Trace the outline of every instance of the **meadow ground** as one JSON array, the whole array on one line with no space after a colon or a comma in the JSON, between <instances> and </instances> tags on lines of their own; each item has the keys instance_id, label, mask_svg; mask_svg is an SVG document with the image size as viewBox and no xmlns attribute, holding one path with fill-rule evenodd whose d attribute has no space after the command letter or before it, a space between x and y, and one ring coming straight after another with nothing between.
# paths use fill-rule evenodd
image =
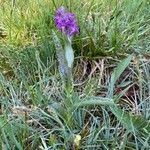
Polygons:
<instances>
[{"instance_id":1,"label":"meadow ground","mask_svg":"<svg viewBox=\"0 0 150 150\"><path fill-rule=\"evenodd\" d=\"M6 0L0 0L0 145L0 149L13 150L86 150L150 150L150 49L150 4L149 0L25 0ZM59 6L64 6L68 11L73 12L76 16L79 27L79 34L73 37L72 42L75 58L72 71L73 87L71 92L66 91L59 69L59 65L56 52L65 46L65 41L62 35L55 26L54 18L56 10Z\"/></svg>"}]
</instances>

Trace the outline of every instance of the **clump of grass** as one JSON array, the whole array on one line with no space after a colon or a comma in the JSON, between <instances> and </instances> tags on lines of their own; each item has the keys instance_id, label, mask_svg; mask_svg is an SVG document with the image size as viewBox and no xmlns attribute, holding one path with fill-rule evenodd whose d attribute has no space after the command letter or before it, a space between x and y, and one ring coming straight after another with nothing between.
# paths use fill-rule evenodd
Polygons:
<instances>
[{"instance_id":1,"label":"clump of grass","mask_svg":"<svg viewBox=\"0 0 150 150\"><path fill-rule=\"evenodd\" d=\"M84 87L80 94L75 91L70 97L65 97L61 83L62 82L58 82L58 75L47 75L46 72L47 68L42 67L38 61L38 63L42 72L39 71L38 81L33 81L31 85L31 80L25 80L19 81L20 79L16 78L16 82L8 81L2 74L0 79L2 93L1 98L1 106L2 110L1 123L1 140L3 147L13 149L11 148L26 149L29 147L32 149L38 148L43 149L71 149L71 147L80 149L91 148L97 149L101 148L108 149L113 147L121 149L132 148L134 149L149 148L149 123L146 121L149 117L147 105L148 104L146 92L149 91L147 80L147 78L149 82L147 69L150 64L139 59L139 62L129 68L131 78L127 78L120 83L120 84L116 82L119 77L130 62L131 57L130 57L124 61L116 68L111 76L111 82L109 79L110 74L105 75L108 71L107 63L100 67L104 68L101 82L98 83L96 79L100 72L93 72L93 75L88 77L88 79L85 83L85 89ZM78 145L74 142L77 135L81 136L81 138ZM136 82L140 82L138 89L134 89L134 85ZM117 86L123 87L120 93L116 92ZM143 67L143 76L141 76L141 72L139 72ZM73 103L67 103L69 98L70 98ZM20 133L14 131L19 129ZM134 90L130 91L132 86ZM121 64L122 69L119 68ZM94 93L92 95L88 92ZM135 94L131 94L132 91Z\"/></svg>"},{"instance_id":2,"label":"clump of grass","mask_svg":"<svg viewBox=\"0 0 150 150\"><path fill-rule=\"evenodd\" d=\"M64 5L70 10L76 13L81 30L80 35L76 40L75 38L74 46L78 53L90 56L103 55L111 54L124 51L125 52L134 51L138 52L142 50L139 49L146 49L144 51L148 51L148 45L145 43L149 43L148 34L149 36L149 21L148 4L150 3L145 0L120 1L114 0L110 2L108 1L93 1L93 0L81 2L79 1L72 1L71 3L64 1L59 3L59 1L55 2L54 1L48 2L47 0L41 1L43 2L32 0L27 2L18 1L8 2L2 1L1 4L2 8L0 12L1 16L1 25L7 32L7 36L6 41L12 44L20 46L24 46L38 42L43 43L46 49L49 48L49 42L52 36L51 29L55 30L53 19L55 8ZM38 35L36 39L34 35ZM144 41L145 44L141 45Z\"/></svg>"}]
</instances>

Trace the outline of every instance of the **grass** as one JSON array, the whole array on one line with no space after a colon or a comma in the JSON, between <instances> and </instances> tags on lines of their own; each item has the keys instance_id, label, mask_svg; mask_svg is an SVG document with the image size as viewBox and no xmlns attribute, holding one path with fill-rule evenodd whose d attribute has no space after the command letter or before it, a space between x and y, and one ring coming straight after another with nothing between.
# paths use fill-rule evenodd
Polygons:
<instances>
[{"instance_id":1,"label":"grass","mask_svg":"<svg viewBox=\"0 0 150 150\"><path fill-rule=\"evenodd\" d=\"M0 7L0 74L0 149L7 149L32 150L36 149L51 150L80 150L84 149L91 150L99 149L148 150L150 147L150 111L150 95L150 51L149 40L150 35L149 0L111 0L113 1L105 0L74 0L70 1L64 0L49 1L31 0L26 1L20 0L5 1L0 0ZM74 85L74 89L72 93L68 93L64 92L63 82L58 71L58 63L56 59L56 51L55 42L53 31L57 34L58 38L63 46L63 38L56 28L53 19L56 8L63 5L76 14L81 33L73 39L73 47L75 54L75 61L73 71Z\"/></svg>"}]
</instances>

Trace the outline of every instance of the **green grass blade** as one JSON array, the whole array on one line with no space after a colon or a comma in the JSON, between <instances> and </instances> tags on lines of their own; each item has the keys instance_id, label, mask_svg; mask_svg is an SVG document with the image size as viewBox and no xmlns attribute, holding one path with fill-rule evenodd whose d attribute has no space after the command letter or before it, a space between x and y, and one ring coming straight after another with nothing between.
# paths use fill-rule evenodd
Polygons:
<instances>
[{"instance_id":1,"label":"green grass blade","mask_svg":"<svg viewBox=\"0 0 150 150\"><path fill-rule=\"evenodd\" d=\"M132 58L132 55L129 55L126 59L122 60L114 70L111 76L111 79L108 91L109 95L109 97L112 97L113 96L114 86L116 82L119 78L120 76L126 68L130 63Z\"/></svg>"}]
</instances>

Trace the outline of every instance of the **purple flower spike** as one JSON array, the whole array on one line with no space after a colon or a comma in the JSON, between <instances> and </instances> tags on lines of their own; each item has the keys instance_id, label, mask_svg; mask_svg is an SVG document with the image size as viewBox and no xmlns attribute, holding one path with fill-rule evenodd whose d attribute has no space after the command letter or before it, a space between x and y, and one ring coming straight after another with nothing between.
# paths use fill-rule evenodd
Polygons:
<instances>
[{"instance_id":1,"label":"purple flower spike","mask_svg":"<svg viewBox=\"0 0 150 150\"><path fill-rule=\"evenodd\" d=\"M67 36L72 37L74 35L79 33L79 28L78 28L75 16L75 14L65 11L67 10L63 7L61 7L57 9L56 14L54 20L55 18L55 23L57 28L62 32L64 32Z\"/></svg>"}]
</instances>

